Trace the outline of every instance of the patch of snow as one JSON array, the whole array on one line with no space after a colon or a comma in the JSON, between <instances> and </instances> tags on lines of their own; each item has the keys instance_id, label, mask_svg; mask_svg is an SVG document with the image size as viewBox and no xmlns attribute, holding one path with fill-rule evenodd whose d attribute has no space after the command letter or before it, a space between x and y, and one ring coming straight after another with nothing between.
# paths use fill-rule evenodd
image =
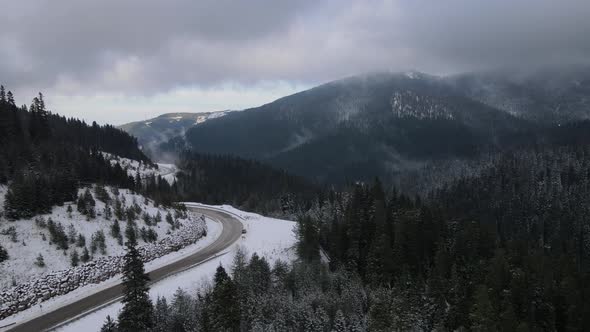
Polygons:
<instances>
[{"instance_id":1,"label":"patch of snow","mask_svg":"<svg viewBox=\"0 0 590 332\"><path fill-rule=\"evenodd\" d=\"M208 120L218 118L223 116L227 114L229 112L224 111L220 111L218 112L214 112L197 116L195 121L195 125L205 122Z\"/></svg>"},{"instance_id":2,"label":"patch of snow","mask_svg":"<svg viewBox=\"0 0 590 332\"><path fill-rule=\"evenodd\" d=\"M405 72L404 74L407 78L412 79L417 79L418 77L417 73L413 71L407 71L409 72Z\"/></svg>"},{"instance_id":3,"label":"patch of snow","mask_svg":"<svg viewBox=\"0 0 590 332\"><path fill-rule=\"evenodd\" d=\"M219 111L217 112L211 112L213 113L209 114L208 119L212 119L221 117L226 115L231 111Z\"/></svg>"}]
</instances>

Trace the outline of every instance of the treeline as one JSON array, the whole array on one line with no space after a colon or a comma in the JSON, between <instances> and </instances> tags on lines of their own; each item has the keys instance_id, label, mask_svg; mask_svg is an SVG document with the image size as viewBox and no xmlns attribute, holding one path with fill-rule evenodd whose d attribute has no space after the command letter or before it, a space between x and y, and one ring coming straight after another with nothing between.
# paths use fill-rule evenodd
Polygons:
<instances>
[{"instance_id":1,"label":"treeline","mask_svg":"<svg viewBox=\"0 0 590 332\"><path fill-rule=\"evenodd\" d=\"M318 264L298 263L292 266L279 260L272 265L263 257L259 257L255 252L250 258L242 251L238 249L233 264L226 269L220 265L216 270L212 284L203 288L196 294L190 294L180 289L172 296L170 302L164 297L159 297L154 305L144 298L147 291L144 280L138 272L144 270L139 267L123 273L135 275L136 284L127 283L125 294L124 307L116 322L109 317L102 328L101 332L154 331L212 331L332 331L339 332L366 331L369 323L367 308L369 297L360 279L345 271L332 272Z\"/></svg>"},{"instance_id":2,"label":"treeline","mask_svg":"<svg viewBox=\"0 0 590 332\"><path fill-rule=\"evenodd\" d=\"M305 208L305 202L311 200L316 194L318 189L315 185L299 177L294 176L284 171L275 169L256 161L252 161L230 156L222 156L185 152L180 155L177 165L182 171L178 176L176 187L177 195L184 200L196 201L209 204L229 204L244 209L269 214L277 214L294 216L300 209Z\"/></svg>"},{"instance_id":3,"label":"treeline","mask_svg":"<svg viewBox=\"0 0 590 332\"><path fill-rule=\"evenodd\" d=\"M539 330L580 331L590 329L590 304L585 300L590 292L590 226L588 222L590 195L590 147L580 146L544 148L504 154L478 176L463 178L433 193L424 201L394 192L386 194L377 180L372 186L357 185L349 192L332 194L318 200L308 214L299 221L300 255L309 260L317 259L320 245L329 253L332 269L343 268L356 274L376 293L391 294L374 303L370 311L381 310L377 331L404 330L411 328L453 330L464 328L486 331L528 331Z\"/></svg>"},{"instance_id":4,"label":"treeline","mask_svg":"<svg viewBox=\"0 0 590 332\"><path fill-rule=\"evenodd\" d=\"M5 198L5 215L11 219L30 218L38 214L50 213L53 206L77 199L79 185L98 182L133 189L136 185L133 177L129 177L126 172L117 164L112 167L109 161L105 160L100 152L93 151L89 152L80 151L72 154L66 152L59 157L56 153L53 158L66 158L52 165L34 166L18 171L12 178ZM42 155L51 154L51 151L44 150Z\"/></svg>"},{"instance_id":5,"label":"treeline","mask_svg":"<svg viewBox=\"0 0 590 332\"><path fill-rule=\"evenodd\" d=\"M149 162L146 156L138 149L136 139L111 126L100 126L94 123L90 126L78 119L69 119L53 114L46 109L42 94L34 98L30 106L16 107L12 93L5 93L4 87L0 86L0 170L0 184L10 184L6 199L6 215L12 219L31 217L36 214L49 212L52 206L75 199L79 184L98 182L134 189L135 181L118 165L111 165L100 152L108 152L126 157Z\"/></svg>"}]
</instances>

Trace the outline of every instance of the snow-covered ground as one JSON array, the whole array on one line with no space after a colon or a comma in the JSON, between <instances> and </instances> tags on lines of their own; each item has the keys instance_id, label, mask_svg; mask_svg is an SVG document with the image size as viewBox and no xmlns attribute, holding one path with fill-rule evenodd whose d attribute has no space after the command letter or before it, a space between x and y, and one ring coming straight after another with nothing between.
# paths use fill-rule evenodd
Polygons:
<instances>
[{"instance_id":1,"label":"snow-covered ground","mask_svg":"<svg viewBox=\"0 0 590 332\"><path fill-rule=\"evenodd\" d=\"M225 251L225 253L198 266L172 276L152 285L150 295L154 301L160 296L170 297L179 287L191 293L203 286L212 282L215 270L220 264L229 268L232 263L236 250L241 247L249 254L256 252L267 259L271 265L278 259L288 262L292 262L296 258L295 247L296 240L294 230L295 222L264 217L253 213L244 212L227 205L219 206L195 205L224 210L238 216L244 225L247 232L237 243ZM119 301L105 306L93 312L83 316L57 328L55 331L67 332L90 331L99 331L107 315L116 317L122 306ZM188 207L192 203L186 203Z\"/></svg>"},{"instance_id":2,"label":"snow-covered ground","mask_svg":"<svg viewBox=\"0 0 590 332\"><path fill-rule=\"evenodd\" d=\"M163 164L157 163L158 168L149 164L134 160L103 152L102 155L114 165L118 163L122 168L127 170L128 175L135 177L138 171L142 179L143 178L159 175L171 184L176 180L176 173L178 172L178 168L173 164Z\"/></svg>"},{"instance_id":3,"label":"snow-covered ground","mask_svg":"<svg viewBox=\"0 0 590 332\"><path fill-rule=\"evenodd\" d=\"M81 257L84 247L90 251L93 235L102 230L104 235L106 251L103 255L100 250L90 254L95 258L120 255L124 254L124 245L120 244L111 234L111 228L115 219L113 202L110 203L112 215L108 221L105 215L105 203L98 200L92 188L90 191L95 201L96 219L90 219L78 212L76 203L72 202L59 206L54 207L52 213L31 218L14 221L0 220L0 241L8 253L10 259L0 264L0 291L13 286L13 281L20 283L26 282L39 276L54 271L63 270L71 267L71 255L75 250ZM155 231L158 240L165 238L174 232L172 225L165 221L167 215L177 216L174 210L161 207L156 207L152 201L139 194L135 194L126 189L119 189L119 194L115 195L111 187L105 187L112 201L119 198L123 207L127 208L136 204L142 211L138 216L136 223L138 230L143 227ZM58 249L55 243L51 244L51 238L48 227L40 225L39 220L46 225L50 219L56 224L61 224L68 238L74 236L75 242L80 234L85 238L85 245L79 246L76 242L70 243L68 250ZM190 213L185 216L178 216L177 220L182 227L200 217ZM159 213L162 220L156 224L147 225L142 217L145 213L154 218ZM35 264L37 258L41 254L46 265L42 267ZM126 225L126 221L119 221L120 231L124 235ZM4 197L7 188L4 186L0 188L0 198ZM79 195L83 194L86 188L80 188ZM144 244L140 236L138 240L140 245ZM68 213L68 207L73 211Z\"/></svg>"},{"instance_id":4,"label":"snow-covered ground","mask_svg":"<svg viewBox=\"0 0 590 332\"><path fill-rule=\"evenodd\" d=\"M33 318L77 300L82 296L97 292L110 287L121 282L121 275L118 275L98 284L90 284L79 288L67 294L53 298L43 302L42 305L38 305L18 313L0 321L0 326L9 326L14 323ZM177 251L153 260L145 264L145 268L146 272L150 272L163 266L170 264L194 253L206 247L217 239L222 231L222 225L206 217L207 236L203 238L194 244ZM0 331L4 331L1 327Z\"/></svg>"}]
</instances>

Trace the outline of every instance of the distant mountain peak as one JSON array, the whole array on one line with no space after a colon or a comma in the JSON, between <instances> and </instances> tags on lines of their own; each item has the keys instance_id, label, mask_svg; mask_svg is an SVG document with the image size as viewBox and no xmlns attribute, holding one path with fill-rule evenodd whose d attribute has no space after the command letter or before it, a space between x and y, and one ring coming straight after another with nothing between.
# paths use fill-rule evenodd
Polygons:
<instances>
[{"instance_id":1,"label":"distant mountain peak","mask_svg":"<svg viewBox=\"0 0 590 332\"><path fill-rule=\"evenodd\" d=\"M119 128L136 137L144 150L148 152L155 152L160 144L169 140L174 137L184 135L185 132L192 127L203 123L211 119L222 117L232 111L217 111L215 112L199 112L195 113L185 112L181 112L165 113L154 118L142 121L137 121L119 126Z\"/></svg>"},{"instance_id":2,"label":"distant mountain peak","mask_svg":"<svg viewBox=\"0 0 590 332\"><path fill-rule=\"evenodd\" d=\"M403 72L400 74L406 77L406 78L413 79L429 79L438 78L435 76L431 75L418 71L414 70L411 70Z\"/></svg>"}]
</instances>

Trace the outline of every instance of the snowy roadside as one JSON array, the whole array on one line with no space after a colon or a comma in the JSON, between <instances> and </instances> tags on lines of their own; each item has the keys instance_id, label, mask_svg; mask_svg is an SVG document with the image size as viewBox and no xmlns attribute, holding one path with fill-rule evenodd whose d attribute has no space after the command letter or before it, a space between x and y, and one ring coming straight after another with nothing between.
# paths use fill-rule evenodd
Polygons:
<instances>
[{"instance_id":1,"label":"snowy roadside","mask_svg":"<svg viewBox=\"0 0 590 332\"><path fill-rule=\"evenodd\" d=\"M154 303L158 296L165 296L170 297L179 287L189 292L195 292L205 285L212 283L215 270L220 264L226 267L230 267L237 249L241 248L251 255L255 252L260 256L264 256L271 265L278 259L290 263L296 259L295 247L296 241L294 230L295 222L265 217L259 215L238 210L228 205L214 206L192 203L184 203L188 206L196 206L222 210L238 216L247 232L238 242L226 250L225 253L190 269L184 271L169 277L156 283L151 286L150 295ZM62 332L99 331L107 315L115 318L122 307L121 303L117 301L61 326L53 330Z\"/></svg>"},{"instance_id":2,"label":"snowy roadside","mask_svg":"<svg viewBox=\"0 0 590 332\"><path fill-rule=\"evenodd\" d=\"M89 190L94 200L95 217L91 219L79 212L75 202L67 202L62 206L55 206L51 213L12 222L0 218L0 241L9 254L9 259L0 264L0 294L14 286L13 280L24 283L33 281L47 274L71 268L71 256L75 251L81 256L84 248L88 248L93 260L124 254L124 244L112 235L117 202L122 202L121 209L126 214L118 221L119 233L123 233L127 223L122 219L128 219L127 212L131 207L138 207L141 212L136 214L136 224L138 233L144 228L154 233L159 241L183 230L178 229L176 221L183 227L194 223L198 216L194 214L178 215L174 209L156 206L152 200L126 189L116 189L107 185L105 188L111 199L109 205L99 200L93 190ZM57 244L52 242L52 234L48 226L49 220L64 230L68 237L68 248L58 249ZM104 252L99 248L92 249L93 239L99 234L103 236ZM0 215L3 210L3 198L7 191L7 186L0 186ZM41 253L46 266L39 266L34 262ZM174 224L164 221L169 213L172 217ZM86 187L79 189L79 195L84 196ZM147 216L151 220L149 224L144 220ZM140 238L141 245L147 242ZM78 243L81 237L85 243ZM158 215L161 222L156 221Z\"/></svg>"},{"instance_id":3,"label":"snowy roadside","mask_svg":"<svg viewBox=\"0 0 590 332\"><path fill-rule=\"evenodd\" d=\"M42 304L34 306L10 316L0 321L0 330L4 330L2 326L12 325L19 322L26 321L73 302L84 296L95 293L113 286L121 282L121 275L119 274L107 280L97 284L91 284L80 287L64 295L55 297L43 302ZM145 264L146 271L149 272L182 259L207 246L215 241L220 235L222 231L222 225L210 218L206 218L207 235L195 243L177 251L171 253L155 259Z\"/></svg>"}]
</instances>

